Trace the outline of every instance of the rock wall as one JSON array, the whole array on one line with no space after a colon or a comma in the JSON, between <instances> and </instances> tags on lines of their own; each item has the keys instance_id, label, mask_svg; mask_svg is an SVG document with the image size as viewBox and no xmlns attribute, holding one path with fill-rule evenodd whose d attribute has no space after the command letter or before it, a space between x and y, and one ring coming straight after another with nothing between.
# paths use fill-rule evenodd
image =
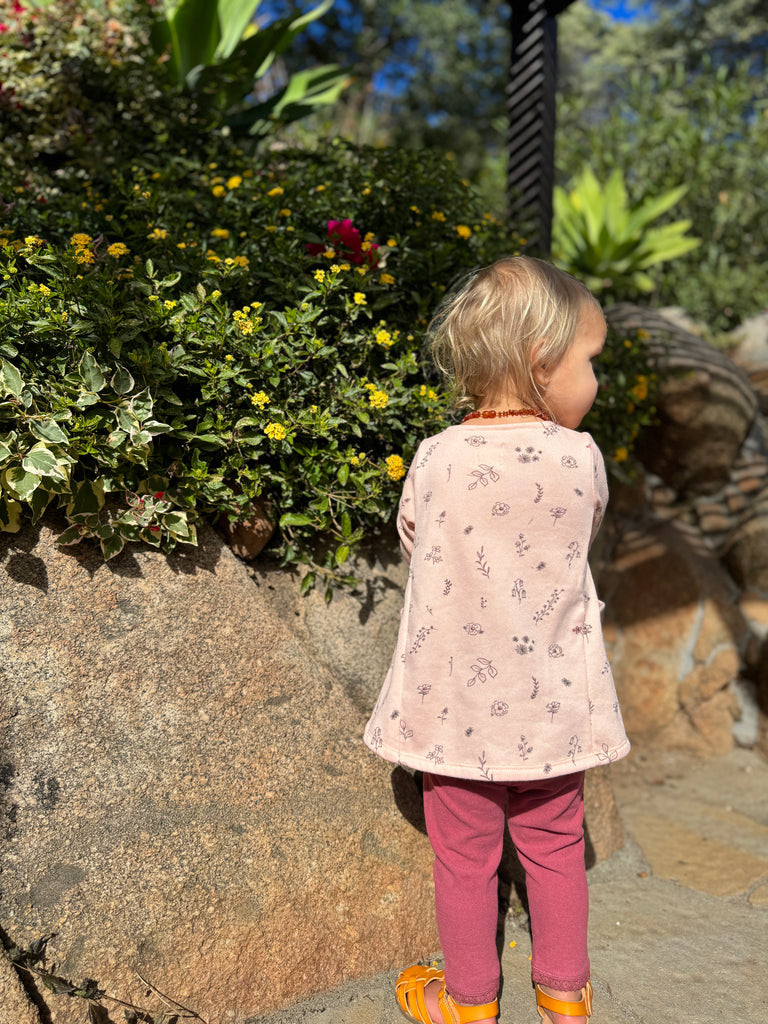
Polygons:
<instances>
[{"instance_id":1,"label":"rock wall","mask_svg":"<svg viewBox=\"0 0 768 1024\"><path fill-rule=\"evenodd\" d=\"M49 526L0 536L0 727L2 731L3 822L0 928L6 941L22 946L55 932L48 949L60 975L78 983L93 977L109 994L145 1007L159 1005L142 978L216 1024L237 1023L356 978L433 954L438 947L432 898L431 854L414 776L369 754L360 738L394 645L406 568L396 561L368 566L365 594L340 596L328 606L318 594L300 599L297 581L282 571L246 567L211 529L202 529L200 549L181 549L167 558L151 550L126 551L106 565L92 548L57 549ZM587 810L591 861L607 857L624 842L609 784L602 776L590 783ZM83 1002L38 988L45 1024L82 1024ZM0 998L19 998L0 978ZM2 1024L32 1024L22 1017L5 1019Z\"/></svg>"}]
</instances>

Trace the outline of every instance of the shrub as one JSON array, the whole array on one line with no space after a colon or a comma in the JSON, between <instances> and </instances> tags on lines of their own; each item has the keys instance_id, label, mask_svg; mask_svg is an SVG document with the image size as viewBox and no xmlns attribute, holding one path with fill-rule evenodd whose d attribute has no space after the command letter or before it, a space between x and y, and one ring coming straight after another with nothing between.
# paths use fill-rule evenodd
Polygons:
<instances>
[{"instance_id":1,"label":"shrub","mask_svg":"<svg viewBox=\"0 0 768 1024\"><path fill-rule=\"evenodd\" d=\"M485 214L451 163L434 154L365 149L331 141L311 151L274 149L247 157L222 133L201 133L188 111L188 131L167 150L145 114L114 124L102 140L108 160L94 157L79 126L48 164L33 157L54 136L53 97L40 82L40 107L52 121L34 120L27 106L5 119L7 147L0 168L3 226L0 232L0 524L7 531L58 508L68 520L62 543L95 538L108 558L134 540L167 549L194 541L199 517L244 519L257 497L267 502L280 526L272 545L286 565L305 564L304 587L351 580L348 558L363 538L390 520L408 462L419 440L448 423L447 401L419 357L426 322L445 290L460 274L515 248L510 231ZM155 112L162 98L151 61L137 41L134 49L110 51L116 72L109 85L120 93L123 56L127 82L144 60ZM58 80L56 57L81 29L51 17L46 53L52 61L51 91ZM107 70L95 44L97 25L85 18L88 46L77 67ZM609 453L616 448L610 432L596 436ZM26 61L29 50L10 48L7 53ZM626 403L622 381L614 404Z\"/></svg>"}]
</instances>

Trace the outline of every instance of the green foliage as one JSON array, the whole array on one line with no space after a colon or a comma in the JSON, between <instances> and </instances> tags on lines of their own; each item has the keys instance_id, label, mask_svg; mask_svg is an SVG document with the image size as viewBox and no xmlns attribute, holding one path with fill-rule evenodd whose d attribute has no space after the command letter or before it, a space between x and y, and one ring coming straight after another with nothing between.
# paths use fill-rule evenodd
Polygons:
<instances>
[{"instance_id":1,"label":"green foliage","mask_svg":"<svg viewBox=\"0 0 768 1024\"><path fill-rule=\"evenodd\" d=\"M594 293L619 298L632 297L633 293L650 293L655 285L647 272L650 267L683 255L698 247L701 241L686 235L691 221L680 220L657 227L649 225L676 204L688 190L683 185L658 195L649 196L630 204L621 171L616 168L602 186L590 168L586 165L568 193L557 185L554 190L553 259L583 281Z\"/></svg>"},{"instance_id":2,"label":"green foliage","mask_svg":"<svg viewBox=\"0 0 768 1024\"><path fill-rule=\"evenodd\" d=\"M0 261L2 488L0 518L5 529L17 529L22 512L36 518L57 507L69 521L61 543L97 538L107 558L135 539L170 550L178 542L194 543L198 516L245 517L255 496L266 498L281 524L277 546L286 563L303 562L325 580L344 576L348 555L368 532L384 524L398 499L403 467L422 436L446 423L440 397L425 377L418 355L426 320L448 283L465 270L502 252L508 235L479 211L471 193L444 160L334 145L315 152L283 152L261 166L204 167L178 158L151 174L135 164L130 176L115 174L108 194L87 187L40 204L33 193L13 205ZM349 218L362 234L346 246L328 237L327 221Z\"/></svg>"},{"instance_id":3,"label":"green foliage","mask_svg":"<svg viewBox=\"0 0 768 1024\"><path fill-rule=\"evenodd\" d=\"M333 4L333 0L324 0L305 14L292 13L260 29L254 21L262 0L164 0L161 11L153 22L150 38L158 58L167 58L167 70L172 80L188 94L195 97L203 109L212 108L224 123L235 129L238 134L259 135L267 132L270 120L285 124L304 116L317 106L335 102L349 81L347 72L333 65L298 70L276 94L258 102L251 96L259 81L266 75L276 58L284 53L307 26L325 14Z\"/></svg>"},{"instance_id":4,"label":"green foliage","mask_svg":"<svg viewBox=\"0 0 768 1024\"><path fill-rule=\"evenodd\" d=\"M357 546L391 519L409 459L421 439L449 422L450 411L420 353L426 324L447 287L468 270L515 249L514 236L486 212L453 163L432 154L331 143L311 149L275 148L255 156L239 150L214 116L170 90L148 44L148 23L94 18L86 4L52 4L31 27L23 12L0 57L18 101L0 104L2 125L0 271L0 527L16 531L25 518L64 521L61 543L97 542L108 559L132 541L168 550L195 541L199 519L247 519L256 498L266 503L277 526L271 549L288 565L305 565L305 587L351 581L349 561ZM608 420L592 430L607 452L617 449ZM78 112L61 133L60 91L71 87L64 100ZM626 404L627 376L618 375L614 401Z\"/></svg>"},{"instance_id":5,"label":"green foliage","mask_svg":"<svg viewBox=\"0 0 768 1024\"><path fill-rule=\"evenodd\" d=\"M693 73L680 64L657 71L636 70L645 62L629 53L620 59L614 54L612 64L595 66L581 82L573 71L558 109L557 163L559 180L566 186L574 168L588 164L602 181L616 168L621 170L633 203L646 196L661 195L685 182L688 189L675 208L676 217L691 221L692 233L703 240L700 248L647 270L654 285L650 300L659 305L680 305L715 332L726 330L768 306L768 279L764 273L768 248L768 86L751 62L720 67L703 57Z\"/></svg>"},{"instance_id":6,"label":"green foliage","mask_svg":"<svg viewBox=\"0 0 768 1024\"><path fill-rule=\"evenodd\" d=\"M623 480L631 479L636 467L632 458L635 443L643 428L656 422L656 404L659 384L657 376L651 369L645 345L648 335L640 329L633 338L617 333L609 324L605 347L600 358L594 365L599 384L598 393L594 404L581 427L594 435L600 444L608 466L613 475Z\"/></svg>"}]
</instances>

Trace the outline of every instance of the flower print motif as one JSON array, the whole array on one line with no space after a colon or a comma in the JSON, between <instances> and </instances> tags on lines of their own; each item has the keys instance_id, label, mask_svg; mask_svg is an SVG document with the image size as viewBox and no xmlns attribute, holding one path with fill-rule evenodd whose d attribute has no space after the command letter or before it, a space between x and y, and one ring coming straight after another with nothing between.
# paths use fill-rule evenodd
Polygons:
<instances>
[{"instance_id":1,"label":"flower print motif","mask_svg":"<svg viewBox=\"0 0 768 1024\"><path fill-rule=\"evenodd\" d=\"M568 755L575 766L575 758L577 754L582 752L582 748L579 742L579 737L575 735L570 738Z\"/></svg>"},{"instance_id":2,"label":"flower print motif","mask_svg":"<svg viewBox=\"0 0 768 1024\"><path fill-rule=\"evenodd\" d=\"M524 581L521 579L515 579L511 591L511 596L517 598L519 605L527 595L524 586Z\"/></svg>"},{"instance_id":3,"label":"flower print motif","mask_svg":"<svg viewBox=\"0 0 768 1024\"><path fill-rule=\"evenodd\" d=\"M486 780L493 781L493 776L486 765L485 751L483 750L478 758L479 764L478 766L481 774Z\"/></svg>"},{"instance_id":4,"label":"flower print motif","mask_svg":"<svg viewBox=\"0 0 768 1024\"><path fill-rule=\"evenodd\" d=\"M477 552L476 563L478 570L488 579L490 575L490 567L485 556L484 550L484 546L481 546L480 550Z\"/></svg>"},{"instance_id":5,"label":"flower print motif","mask_svg":"<svg viewBox=\"0 0 768 1024\"><path fill-rule=\"evenodd\" d=\"M532 446L528 446L524 449L518 446L514 449L518 454L518 462L525 464L539 461L541 450L537 450Z\"/></svg>"},{"instance_id":6,"label":"flower print motif","mask_svg":"<svg viewBox=\"0 0 768 1024\"><path fill-rule=\"evenodd\" d=\"M435 521L441 528L444 523L447 515L446 511L442 511L439 516Z\"/></svg>"},{"instance_id":7,"label":"flower print motif","mask_svg":"<svg viewBox=\"0 0 768 1024\"><path fill-rule=\"evenodd\" d=\"M485 609L487 606L488 602L486 597L482 596L480 599L480 605L481 609Z\"/></svg>"},{"instance_id":8,"label":"flower print motif","mask_svg":"<svg viewBox=\"0 0 768 1024\"><path fill-rule=\"evenodd\" d=\"M574 488L574 494L579 497L583 497L583 492L578 488Z\"/></svg>"},{"instance_id":9,"label":"flower print motif","mask_svg":"<svg viewBox=\"0 0 768 1024\"><path fill-rule=\"evenodd\" d=\"M473 622L469 622L463 626L464 631L466 632L468 636L476 636L485 633L480 623Z\"/></svg>"},{"instance_id":10,"label":"flower print motif","mask_svg":"<svg viewBox=\"0 0 768 1024\"><path fill-rule=\"evenodd\" d=\"M603 664L601 671L601 675L606 675L610 673L610 662L606 659Z\"/></svg>"},{"instance_id":11,"label":"flower print motif","mask_svg":"<svg viewBox=\"0 0 768 1024\"><path fill-rule=\"evenodd\" d=\"M565 455L561 459L561 465L565 468L572 469L578 467L578 462L573 456Z\"/></svg>"},{"instance_id":12,"label":"flower print motif","mask_svg":"<svg viewBox=\"0 0 768 1024\"><path fill-rule=\"evenodd\" d=\"M545 569L547 563L542 561L543 562L539 562L536 566L536 571L541 571Z\"/></svg>"},{"instance_id":13,"label":"flower print motif","mask_svg":"<svg viewBox=\"0 0 768 1024\"><path fill-rule=\"evenodd\" d=\"M491 716L496 717L503 717L509 713L509 706L507 702L500 700L494 700L490 707Z\"/></svg>"},{"instance_id":14,"label":"flower print motif","mask_svg":"<svg viewBox=\"0 0 768 1024\"><path fill-rule=\"evenodd\" d=\"M423 626L418 629L414 641L410 649L410 654L416 654L420 650L430 633L437 628L434 626L425 627Z\"/></svg>"},{"instance_id":15,"label":"flower print motif","mask_svg":"<svg viewBox=\"0 0 768 1024\"><path fill-rule=\"evenodd\" d=\"M490 482L496 483L500 480L500 475L493 467L486 464L480 464L479 469L473 470L469 475L474 478L473 482L468 485L468 490L474 490L479 483L484 487L488 486Z\"/></svg>"},{"instance_id":16,"label":"flower print motif","mask_svg":"<svg viewBox=\"0 0 768 1024\"><path fill-rule=\"evenodd\" d=\"M502 502L496 502L491 509L491 513L493 516L502 517L508 515L511 510L509 504Z\"/></svg>"},{"instance_id":17,"label":"flower print motif","mask_svg":"<svg viewBox=\"0 0 768 1024\"><path fill-rule=\"evenodd\" d=\"M596 706L592 700L590 699L588 702L588 712L590 716L592 716L596 710Z\"/></svg>"},{"instance_id":18,"label":"flower print motif","mask_svg":"<svg viewBox=\"0 0 768 1024\"><path fill-rule=\"evenodd\" d=\"M442 561L441 546L437 545L432 547L430 551L425 556L424 560L429 561L436 565Z\"/></svg>"},{"instance_id":19,"label":"flower print motif","mask_svg":"<svg viewBox=\"0 0 768 1024\"><path fill-rule=\"evenodd\" d=\"M449 713L448 707L444 707L441 712L437 717L441 722L442 725L447 718Z\"/></svg>"},{"instance_id":20,"label":"flower print motif","mask_svg":"<svg viewBox=\"0 0 768 1024\"><path fill-rule=\"evenodd\" d=\"M556 643L551 643L548 647L547 653L550 658L559 658L564 656L564 652L562 647Z\"/></svg>"},{"instance_id":21,"label":"flower print motif","mask_svg":"<svg viewBox=\"0 0 768 1024\"><path fill-rule=\"evenodd\" d=\"M539 504L544 494L544 489L542 485L536 483L536 496L534 499L534 503Z\"/></svg>"},{"instance_id":22,"label":"flower print motif","mask_svg":"<svg viewBox=\"0 0 768 1024\"><path fill-rule=\"evenodd\" d=\"M395 720L400 717L399 716L400 712L396 709L391 712L390 717L391 720Z\"/></svg>"},{"instance_id":23,"label":"flower print motif","mask_svg":"<svg viewBox=\"0 0 768 1024\"><path fill-rule=\"evenodd\" d=\"M560 430L559 424L550 421L544 425L544 433L546 437L554 436L558 434Z\"/></svg>"},{"instance_id":24,"label":"flower print motif","mask_svg":"<svg viewBox=\"0 0 768 1024\"><path fill-rule=\"evenodd\" d=\"M382 732L380 727L377 727L374 731L371 737L371 745L373 749L378 751L383 744Z\"/></svg>"},{"instance_id":25,"label":"flower print motif","mask_svg":"<svg viewBox=\"0 0 768 1024\"><path fill-rule=\"evenodd\" d=\"M602 744L601 750L597 755L599 761L607 763L612 763L618 759L618 752L615 750L610 750L607 744Z\"/></svg>"},{"instance_id":26,"label":"flower print motif","mask_svg":"<svg viewBox=\"0 0 768 1024\"><path fill-rule=\"evenodd\" d=\"M422 500L425 504L429 504L431 500L433 495L432 491L427 491L423 496Z\"/></svg>"},{"instance_id":27,"label":"flower print motif","mask_svg":"<svg viewBox=\"0 0 768 1024\"><path fill-rule=\"evenodd\" d=\"M469 727L465 730L464 734L466 737L470 737L473 733L474 731L473 727Z\"/></svg>"},{"instance_id":28,"label":"flower print motif","mask_svg":"<svg viewBox=\"0 0 768 1024\"><path fill-rule=\"evenodd\" d=\"M569 569L575 560L581 558L581 552L579 542L575 540L569 543L568 548L568 552L565 557L569 567Z\"/></svg>"},{"instance_id":29,"label":"flower print motif","mask_svg":"<svg viewBox=\"0 0 768 1024\"><path fill-rule=\"evenodd\" d=\"M530 699L534 701L537 697L540 689L540 682L537 678L532 676L532 690L530 695Z\"/></svg>"},{"instance_id":30,"label":"flower print motif","mask_svg":"<svg viewBox=\"0 0 768 1024\"><path fill-rule=\"evenodd\" d=\"M553 525L567 513L567 509L560 506L549 509L553 519Z\"/></svg>"},{"instance_id":31,"label":"flower print motif","mask_svg":"<svg viewBox=\"0 0 768 1024\"><path fill-rule=\"evenodd\" d=\"M453 663L453 656L450 656L448 660L449 666L449 677L452 677Z\"/></svg>"},{"instance_id":32,"label":"flower print motif","mask_svg":"<svg viewBox=\"0 0 768 1024\"><path fill-rule=\"evenodd\" d=\"M402 741L406 741L413 737L413 730L408 728L405 720L401 720L399 729Z\"/></svg>"},{"instance_id":33,"label":"flower print motif","mask_svg":"<svg viewBox=\"0 0 768 1024\"><path fill-rule=\"evenodd\" d=\"M615 714L618 716L620 712L619 706L619 702L618 701L614 701L612 708Z\"/></svg>"},{"instance_id":34,"label":"flower print motif","mask_svg":"<svg viewBox=\"0 0 768 1024\"><path fill-rule=\"evenodd\" d=\"M533 652L535 641L526 635L521 638L513 635L512 640L515 645L515 652L519 655L523 656Z\"/></svg>"},{"instance_id":35,"label":"flower print motif","mask_svg":"<svg viewBox=\"0 0 768 1024\"><path fill-rule=\"evenodd\" d=\"M552 701L546 705L546 710L550 715L550 719L553 724L554 718L557 714L561 707L561 703L557 701Z\"/></svg>"},{"instance_id":36,"label":"flower print motif","mask_svg":"<svg viewBox=\"0 0 768 1024\"><path fill-rule=\"evenodd\" d=\"M439 440L430 445L425 452L421 459L417 464L417 468L422 468L429 460L431 456L437 447L439 447Z\"/></svg>"},{"instance_id":37,"label":"flower print motif","mask_svg":"<svg viewBox=\"0 0 768 1024\"><path fill-rule=\"evenodd\" d=\"M452 582L450 579L446 578L444 582L443 592L443 596L447 596L450 594L452 587Z\"/></svg>"},{"instance_id":38,"label":"flower print motif","mask_svg":"<svg viewBox=\"0 0 768 1024\"><path fill-rule=\"evenodd\" d=\"M476 663L471 664L471 670L475 673L467 682L467 686L472 687L478 682L485 683L488 677L494 678L498 675L498 671L493 664L491 660L484 658L478 658Z\"/></svg>"},{"instance_id":39,"label":"flower print motif","mask_svg":"<svg viewBox=\"0 0 768 1024\"><path fill-rule=\"evenodd\" d=\"M520 735L520 741L517 746L521 760L525 762L533 751L533 747L529 744L524 735Z\"/></svg>"},{"instance_id":40,"label":"flower print motif","mask_svg":"<svg viewBox=\"0 0 768 1024\"><path fill-rule=\"evenodd\" d=\"M584 622L582 625L574 627L572 630L572 632L578 635L583 635L587 640L592 631L592 626Z\"/></svg>"},{"instance_id":41,"label":"flower print motif","mask_svg":"<svg viewBox=\"0 0 768 1024\"><path fill-rule=\"evenodd\" d=\"M422 696L422 705L426 696L431 690L431 684L423 683L416 687L418 693Z\"/></svg>"},{"instance_id":42,"label":"flower print motif","mask_svg":"<svg viewBox=\"0 0 768 1024\"><path fill-rule=\"evenodd\" d=\"M571 686L573 682L569 679L564 677L562 678L561 679L561 684L567 688Z\"/></svg>"},{"instance_id":43,"label":"flower print motif","mask_svg":"<svg viewBox=\"0 0 768 1024\"><path fill-rule=\"evenodd\" d=\"M521 532L515 542L515 546L518 557L523 557L526 551L530 550L530 545L524 535Z\"/></svg>"},{"instance_id":44,"label":"flower print motif","mask_svg":"<svg viewBox=\"0 0 768 1024\"><path fill-rule=\"evenodd\" d=\"M452 464L448 464L446 468L447 470L447 478L446 483L450 483L452 471Z\"/></svg>"},{"instance_id":45,"label":"flower print motif","mask_svg":"<svg viewBox=\"0 0 768 1024\"><path fill-rule=\"evenodd\" d=\"M469 525L465 527L463 531L465 535L467 535L471 534L474 528L472 525Z\"/></svg>"},{"instance_id":46,"label":"flower print motif","mask_svg":"<svg viewBox=\"0 0 768 1024\"><path fill-rule=\"evenodd\" d=\"M556 588L552 593L543 606L537 611L533 617L537 624L550 614L564 592L563 588Z\"/></svg>"},{"instance_id":47,"label":"flower print motif","mask_svg":"<svg viewBox=\"0 0 768 1024\"><path fill-rule=\"evenodd\" d=\"M432 760L434 764L440 764L444 763L443 749L443 745L436 745L433 750L426 755L427 759Z\"/></svg>"},{"instance_id":48,"label":"flower print motif","mask_svg":"<svg viewBox=\"0 0 768 1024\"><path fill-rule=\"evenodd\" d=\"M466 443L472 447L478 447L486 444L487 442L484 436L480 435L473 435L464 439Z\"/></svg>"},{"instance_id":49,"label":"flower print motif","mask_svg":"<svg viewBox=\"0 0 768 1024\"><path fill-rule=\"evenodd\" d=\"M546 775L550 774L552 770L552 766L551 763L547 762L543 767L543 771Z\"/></svg>"}]
</instances>

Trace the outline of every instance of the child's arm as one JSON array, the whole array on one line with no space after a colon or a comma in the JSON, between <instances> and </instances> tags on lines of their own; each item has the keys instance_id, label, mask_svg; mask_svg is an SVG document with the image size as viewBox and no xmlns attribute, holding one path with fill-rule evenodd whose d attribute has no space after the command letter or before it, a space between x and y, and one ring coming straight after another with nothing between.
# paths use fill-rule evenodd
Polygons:
<instances>
[{"instance_id":1,"label":"child's arm","mask_svg":"<svg viewBox=\"0 0 768 1024\"><path fill-rule=\"evenodd\" d=\"M409 472L404 484L400 502L397 520L397 527L400 538L401 551L406 562L410 563L415 534L415 492L412 474Z\"/></svg>"},{"instance_id":2,"label":"child's arm","mask_svg":"<svg viewBox=\"0 0 768 1024\"><path fill-rule=\"evenodd\" d=\"M603 520L609 496L606 471L603 456L593 439L590 438L590 449L593 461L593 495L594 511L591 535L589 545L593 542L599 530Z\"/></svg>"}]
</instances>

